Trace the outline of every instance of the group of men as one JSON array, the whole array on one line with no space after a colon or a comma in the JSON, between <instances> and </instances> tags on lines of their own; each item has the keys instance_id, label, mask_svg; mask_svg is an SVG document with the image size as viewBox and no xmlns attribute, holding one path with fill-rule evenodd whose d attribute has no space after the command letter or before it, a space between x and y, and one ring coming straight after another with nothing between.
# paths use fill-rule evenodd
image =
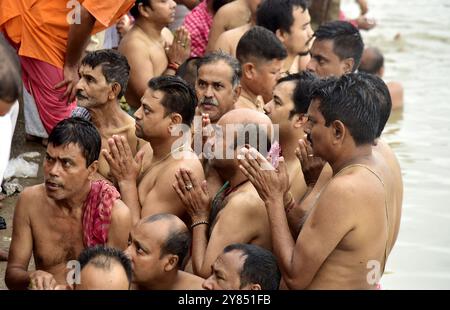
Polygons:
<instances>
[{"instance_id":1,"label":"group of men","mask_svg":"<svg viewBox=\"0 0 450 310\"><path fill-rule=\"evenodd\" d=\"M14 215L13 232L5 281L10 289L56 289L128 289L324 289L377 289L389 254L396 240L399 228L403 190L400 168L394 153L380 137L391 111L392 103L388 88L379 77L357 72L363 54L364 44L358 29L343 20L326 23L312 33L307 0L248 0L250 21L218 36L217 43L228 45L197 59L192 72L194 87L180 77L179 66L189 58L190 34L183 28L166 36L165 27L173 20L174 1L138 1L131 10L137 22L123 39L119 51L101 50L88 53L80 62L77 82L72 86L78 105L88 111L59 121L50 131L44 164L44 183L26 188L18 200ZM68 262L78 260L81 264L81 275L70 280ZM123 95L135 110L134 119L120 109L119 102ZM35 259L36 271L27 271L32 253ZM375 266L375 278L370 278L370 266ZM201 151L193 147L199 138Z\"/></svg>"}]
</instances>

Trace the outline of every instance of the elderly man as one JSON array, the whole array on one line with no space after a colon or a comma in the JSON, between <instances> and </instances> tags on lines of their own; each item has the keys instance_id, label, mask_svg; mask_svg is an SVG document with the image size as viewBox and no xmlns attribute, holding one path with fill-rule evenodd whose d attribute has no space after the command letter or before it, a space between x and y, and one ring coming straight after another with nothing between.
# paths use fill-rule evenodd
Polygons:
<instances>
[{"instance_id":1,"label":"elderly man","mask_svg":"<svg viewBox=\"0 0 450 310\"><path fill-rule=\"evenodd\" d=\"M223 252L219 256L211 267L213 271L210 277L203 282L203 288L209 290L277 290L280 282L281 276L275 256L269 251L256 245L248 244L231 244L224 248Z\"/></svg>"},{"instance_id":2,"label":"elderly man","mask_svg":"<svg viewBox=\"0 0 450 310\"><path fill-rule=\"evenodd\" d=\"M133 283L137 289L150 290L186 290L201 289L203 279L197 276L188 273L181 270L185 258L188 254L191 238L190 233L184 222L172 214L156 214L143 219L132 229L130 236L130 244L125 253L131 258L133 269Z\"/></svg>"},{"instance_id":3,"label":"elderly man","mask_svg":"<svg viewBox=\"0 0 450 310\"><path fill-rule=\"evenodd\" d=\"M283 206L288 207L293 202L282 198L287 191L288 183L287 169L282 159L278 170L261 170L260 166L266 160L260 155L256 154L257 160L250 158L247 151L246 160L241 161L243 171L255 185L266 206L269 215L272 231L274 252L278 259L285 284L289 289L375 289L384 271L385 264L392 245L392 239L396 234L391 215L394 211L389 203L390 195L388 185L395 182L393 175L386 173L388 167L383 158L373 151L373 144L380 128L381 110L378 95L372 83L362 75L352 74L340 78L327 80L313 92L313 99L308 111L308 126L306 131L313 148L312 156L319 156L328 162L332 168L333 176L319 193L296 241L291 237ZM368 268L374 268L375 278L370 278ZM301 157L309 157L307 153Z\"/></svg>"},{"instance_id":4,"label":"elderly man","mask_svg":"<svg viewBox=\"0 0 450 310\"><path fill-rule=\"evenodd\" d=\"M101 142L99 133L91 123L78 118L70 118L59 122L50 135L44 165L44 184L28 187L21 193L14 212L13 229L10 253L5 279L7 286L11 289L24 289L28 287L39 289L50 289L59 284L66 285L66 263L76 258L85 247L104 244L121 249L125 249L131 225L130 211L119 198L119 193L104 181L91 182L97 171ZM35 259L36 271L27 271L32 253Z\"/></svg>"},{"instance_id":5,"label":"elderly man","mask_svg":"<svg viewBox=\"0 0 450 310\"><path fill-rule=\"evenodd\" d=\"M108 139L115 135L123 135L127 138L133 155L136 155L137 151L144 147L147 153L151 153L151 148L147 142L137 138L135 134L135 120L120 108L119 101L125 92L127 88L130 67L126 58L115 50L107 49L88 53L82 60L79 71L80 79L76 86L76 92L77 102L79 106L86 108L89 112L91 120L97 128L102 138L102 147L109 150ZM109 165L101 153L99 160L99 166L98 171L101 177L113 182L115 181L111 175Z\"/></svg>"}]
</instances>

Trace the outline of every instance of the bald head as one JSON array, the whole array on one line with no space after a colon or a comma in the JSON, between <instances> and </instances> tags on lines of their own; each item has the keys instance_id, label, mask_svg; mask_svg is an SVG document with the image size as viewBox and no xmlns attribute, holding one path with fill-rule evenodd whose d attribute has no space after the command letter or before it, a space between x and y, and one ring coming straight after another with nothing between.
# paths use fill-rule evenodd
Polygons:
<instances>
[{"instance_id":1,"label":"bald head","mask_svg":"<svg viewBox=\"0 0 450 310\"><path fill-rule=\"evenodd\" d=\"M382 75L382 70L384 66L384 58L381 52L378 48L373 47L369 47L364 50L362 57L361 62L359 69L360 72L363 72L376 75L381 77Z\"/></svg>"},{"instance_id":2,"label":"bald head","mask_svg":"<svg viewBox=\"0 0 450 310\"><path fill-rule=\"evenodd\" d=\"M235 149L239 149L246 144L252 146L265 156L271 147L273 132L273 126L269 117L263 113L250 109L236 109L228 112L221 117L218 123L218 125L224 126L226 131L232 129L235 133L235 139L234 143Z\"/></svg>"},{"instance_id":3,"label":"bald head","mask_svg":"<svg viewBox=\"0 0 450 310\"><path fill-rule=\"evenodd\" d=\"M161 214L156 214L143 219L137 225L145 225L145 231L148 232L148 238L159 238L161 242L161 256L168 254L177 255L179 259L178 262L178 266L181 267L183 261L187 254L191 240L190 233L185 223L178 217L172 214L163 213Z\"/></svg>"}]
</instances>

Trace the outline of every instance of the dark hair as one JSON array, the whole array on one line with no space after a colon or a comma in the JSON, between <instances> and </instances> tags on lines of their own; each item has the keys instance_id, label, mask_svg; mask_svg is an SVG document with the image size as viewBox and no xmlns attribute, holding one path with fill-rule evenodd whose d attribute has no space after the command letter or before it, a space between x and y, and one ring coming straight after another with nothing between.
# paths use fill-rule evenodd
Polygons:
<instances>
[{"instance_id":1,"label":"dark hair","mask_svg":"<svg viewBox=\"0 0 450 310\"><path fill-rule=\"evenodd\" d=\"M354 72L359 66L364 48L363 40L358 29L350 23L345 21L333 21L322 25L315 31L314 35L317 41L328 40L333 40L333 51L341 60L353 57L354 63L352 70Z\"/></svg>"},{"instance_id":2,"label":"dark hair","mask_svg":"<svg viewBox=\"0 0 450 310\"><path fill-rule=\"evenodd\" d=\"M127 58L117 51L112 49L102 49L104 50L99 50L88 53L81 61L81 65L87 65L94 69L97 66L101 65L103 74L105 78L108 83L113 83L115 82L119 84L121 88L121 90L118 95L118 98L121 98L124 94L126 90L129 77L130 67L128 63Z\"/></svg>"},{"instance_id":3,"label":"dark hair","mask_svg":"<svg viewBox=\"0 0 450 310\"><path fill-rule=\"evenodd\" d=\"M182 123L190 126L194 117L197 104L197 98L194 90L188 83L178 76L159 76L153 78L148 82L148 86L153 90L158 90L164 92L164 96L161 103L165 110L166 116L171 113L179 113L182 117Z\"/></svg>"},{"instance_id":4,"label":"dark hair","mask_svg":"<svg viewBox=\"0 0 450 310\"><path fill-rule=\"evenodd\" d=\"M119 263L124 269L129 283L131 283L132 277L132 268L130 259L119 249L107 247L102 245L97 245L97 246L86 248L80 253L78 260L79 261L81 270L87 265L91 264L96 267L101 269L110 270L112 261Z\"/></svg>"},{"instance_id":5,"label":"dark hair","mask_svg":"<svg viewBox=\"0 0 450 310\"><path fill-rule=\"evenodd\" d=\"M380 105L377 101L376 94L371 82L362 74L347 74L338 79L334 78L330 78L322 80L321 84L313 91L312 98L320 100L319 108L325 120L325 125L328 126L335 120L339 120L347 127L357 146L369 143L371 144L377 136L380 124Z\"/></svg>"},{"instance_id":6,"label":"dark hair","mask_svg":"<svg viewBox=\"0 0 450 310\"><path fill-rule=\"evenodd\" d=\"M20 64L19 59L17 55L13 49L0 34L0 100L3 100L7 102L12 103L19 99L22 93L22 84Z\"/></svg>"},{"instance_id":7,"label":"dark hair","mask_svg":"<svg viewBox=\"0 0 450 310\"><path fill-rule=\"evenodd\" d=\"M277 290L281 279L281 275L275 256L269 251L259 246L251 244L243 244L238 243L232 244L224 248L223 253L227 253L233 251L238 251L242 252L242 256L245 256L245 260L240 275L241 288L248 284L259 284L263 290Z\"/></svg>"},{"instance_id":8,"label":"dark hair","mask_svg":"<svg viewBox=\"0 0 450 310\"><path fill-rule=\"evenodd\" d=\"M255 59L257 61L263 61L282 60L287 57L287 52L284 46L274 33L265 28L258 26L254 26L242 36L238 43L236 51L236 56L241 64Z\"/></svg>"},{"instance_id":9,"label":"dark hair","mask_svg":"<svg viewBox=\"0 0 450 310\"><path fill-rule=\"evenodd\" d=\"M101 138L99 133L95 126L90 122L78 117L72 117L60 121L52 130L48 138L48 144L54 145L55 147L67 145L73 143L79 146L86 160L86 167L88 167L96 160L98 160L101 148Z\"/></svg>"},{"instance_id":10,"label":"dark hair","mask_svg":"<svg viewBox=\"0 0 450 310\"><path fill-rule=\"evenodd\" d=\"M293 114L306 114L310 105L312 92L318 80L316 76L312 73L308 71L303 71L299 76L299 80L296 87L294 91L293 98L295 108L294 109Z\"/></svg>"},{"instance_id":11,"label":"dark hair","mask_svg":"<svg viewBox=\"0 0 450 310\"><path fill-rule=\"evenodd\" d=\"M372 85L375 93L375 99L377 104L378 102L380 109L380 121L376 137L380 137L388 120L391 113L392 106L392 102L390 93L388 88L384 81L379 77L375 75L362 72L358 73L360 75L369 81Z\"/></svg>"},{"instance_id":12,"label":"dark hair","mask_svg":"<svg viewBox=\"0 0 450 310\"><path fill-rule=\"evenodd\" d=\"M141 4L144 6L147 6L151 8L152 8L151 4L151 0L136 0L134 5L130 10L130 14L136 19L140 16L139 9L138 10L139 4Z\"/></svg>"},{"instance_id":13,"label":"dark hair","mask_svg":"<svg viewBox=\"0 0 450 310\"><path fill-rule=\"evenodd\" d=\"M180 65L176 73L176 75L180 77L185 80L188 84L194 88L195 88L195 84L197 77L197 67L198 59L201 57L194 56L196 57L191 57L189 58L184 62Z\"/></svg>"},{"instance_id":14,"label":"dark hair","mask_svg":"<svg viewBox=\"0 0 450 310\"><path fill-rule=\"evenodd\" d=\"M268 29L274 33L279 29L290 34L291 28L294 22L293 12L295 7L300 7L305 11L309 6L309 1L305 0L265 0L259 5L256 16L257 20L256 24L263 27Z\"/></svg>"},{"instance_id":15,"label":"dark hair","mask_svg":"<svg viewBox=\"0 0 450 310\"><path fill-rule=\"evenodd\" d=\"M363 53L363 61L361 61L361 63L359 67L359 71L368 73L373 74L377 74L381 69L384 65L384 58L381 52L378 48L372 47L368 47ZM367 57L364 57L364 53L367 53Z\"/></svg>"},{"instance_id":16,"label":"dark hair","mask_svg":"<svg viewBox=\"0 0 450 310\"><path fill-rule=\"evenodd\" d=\"M181 268L183 264L184 260L188 253L189 248L191 243L191 236L189 231L186 226L174 225L170 228L167 238L164 243L161 247L161 251L160 258L168 254L178 255L178 267ZM161 220L173 221L180 218L172 214L165 213L161 213L150 216L144 220L144 223L150 223L155 222Z\"/></svg>"},{"instance_id":17,"label":"dark hair","mask_svg":"<svg viewBox=\"0 0 450 310\"><path fill-rule=\"evenodd\" d=\"M199 69L204 65L213 64L222 61L224 62L231 68L232 72L231 82L233 87L238 86L242 75L242 71L241 66L238 60L230 55L220 50L219 51L215 51L207 54L203 57L198 60L197 65L197 75Z\"/></svg>"},{"instance_id":18,"label":"dark hair","mask_svg":"<svg viewBox=\"0 0 450 310\"><path fill-rule=\"evenodd\" d=\"M212 8L215 15L220 8L226 4L227 4L233 1L234 0L213 0Z\"/></svg>"}]
</instances>

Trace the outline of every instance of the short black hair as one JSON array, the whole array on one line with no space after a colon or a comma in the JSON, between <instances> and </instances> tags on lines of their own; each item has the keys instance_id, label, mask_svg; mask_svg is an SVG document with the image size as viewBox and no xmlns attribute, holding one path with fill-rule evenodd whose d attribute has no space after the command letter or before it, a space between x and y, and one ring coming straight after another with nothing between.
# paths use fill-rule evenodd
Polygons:
<instances>
[{"instance_id":1,"label":"short black hair","mask_svg":"<svg viewBox=\"0 0 450 310\"><path fill-rule=\"evenodd\" d=\"M139 9L138 10L139 4L141 4L144 6L147 6L151 8L152 8L151 4L151 0L136 0L134 5L130 10L130 14L136 19L140 16Z\"/></svg>"},{"instance_id":2,"label":"short black hair","mask_svg":"<svg viewBox=\"0 0 450 310\"><path fill-rule=\"evenodd\" d=\"M19 59L13 48L9 44L3 37L4 36L0 35L0 100L3 100L9 103L14 103L22 94L22 84L20 64Z\"/></svg>"},{"instance_id":3,"label":"short black hair","mask_svg":"<svg viewBox=\"0 0 450 310\"><path fill-rule=\"evenodd\" d=\"M87 65L94 69L98 66L101 65L103 75L108 83L112 83L116 82L120 85L121 89L118 95L118 98L121 98L124 94L126 90L129 77L130 67L128 63L127 58L117 51L112 49L104 49L98 50L92 52L88 52L86 56L81 60L81 65Z\"/></svg>"},{"instance_id":4,"label":"short black hair","mask_svg":"<svg viewBox=\"0 0 450 310\"><path fill-rule=\"evenodd\" d=\"M240 275L241 288L248 284L259 284L262 290L278 290L281 277L281 273L278 267L275 256L269 251L257 245L236 243L229 245L224 248L223 253L227 253L233 251L238 251L242 252L242 256L245 256L245 260Z\"/></svg>"},{"instance_id":5,"label":"short black hair","mask_svg":"<svg viewBox=\"0 0 450 310\"><path fill-rule=\"evenodd\" d=\"M189 58L180 65L176 73L176 75L180 77L185 80L188 84L195 88L195 84L197 77L197 67L198 59L201 57L195 56Z\"/></svg>"},{"instance_id":6,"label":"short black hair","mask_svg":"<svg viewBox=\"0 0 450 310\"><path fill-rule=\"evenodd\" d=\"M354 58L354 65L352 69L353 72L357 70L359 66L364 48L363 40L358 29L350 23L345 21L332 21L319 26L319 28L315 31L314 36L317 41L328 40L333 41L333 52L342 60L349 58Z\"/></svg>"},{"instance_id":7,"label":"short black hair","mask_svg":"<svg viewBox=\"0 0 450 310\"><path fill-rule=\"evenodd\" d=\"M149 88L155 91L161 91L165 94L161 102L161 103L165 110L166 116L171 113L179 113L182 117L182 123L190 126L193 120L197 103L197 98L194 89L184 80L178 76L159 76L151 79L148 83Z\"/></svg>"},{"instance_id":8,"label":"short black hair","mask_svg":"<svg viewBox=\"0 0 450 310\"><path fill-rule=\"evenodd\" d=\"M86 265L91 264L96 267L107 270L111 270L111 263L114 261L118 263L123 267L127 277L129 283L131 283L132 277L132 268L130 259L120 250L115 248L108 247L101 245L97 245L97 246L85 248L79 256L78 260L80 264L80 270L82 270Z\"/></svg>"},{"instance_id":9,"label":"short black hair","mask_svg":"<svg viewBox=\"0 0 450 310\"><path fill-rule=\"evenodd\" d=\"M257 19L256 24L263 27L268 29L274 33L279 29L287 33L291 33L291 28L294 22L293 14L294 8L299 7L304 10L308 9L309 5L309 1L305 0L265 0L259 5L257 12Z\"/></svg>"},{"instance_id":10,"label":"short black hair","mask_svg":"<svg viewBox=\"0 0 450 310\"><path fill-rule=\"evenodd\" d=\"M267 29L259 26L254 26L242 36L238 43L236 51L236 56L241 64L252 60L268 62L274 60L282 60L287 57L287 53L286 49L280 40L276 36L276 35Z\"/></svg>"},{"instance_id":11,"label":"short black hair","mask_svg":"<svg viewBox=\"0 0 450 310\"><path fill-rule=\"evenodd\" d=\"M375 101L379 104L380 108L380 121L376 138L380 137L389 118L391 113L392 106L392 102L390 93L388 88L384 81L379 77L375 75L362 72L358 73L368 80L372 84L375 94Z\"/></svg>"},{"instance_id":12,"label":"short black hair","mask_svg":"<svg viewBox=\"0 0 450 310\"><path fill-rule=\"evenodd\" d=\"M377 74L381 69L384 65L384 57L383 55L379 49L375 47L369 47L362 53L370 53L371 55L366 58L362 58L366 61L362 61L359 67L359 71L368 73L373 74Z\"/></svg>"},{"instance_id":13,"label":"short black hair","mask_svg":"<svg viewBox=\"0 0 450 310\"><path fill-rule=\"evenodd\" d=\"M191 243L191 236L189 231L186 226L182 227L175 225L170 228L167 238L161 248L160 258L168 254L178 255L178 267L181 268L186 257ZM150 223L162 220L172 221L177 218L174 214L162 213L150 216L145 219L143 223Z\"/></svg>"},{"instance_id":14,"label":"short black hair","mask_svg":"<svg viewBox=\"0 0 450 310\"><path fill-rule=\"evenodd\" d=\"M218 51L211 52L200 58L197 62L197 74L198 76L198 71L201 67L205 65L212 64L222 61L224 62L231 68L232 72L231 82L233 87L235 87L239 85L242 73L241 65L237 59L227 53L220 50Z\"/></svg>"},{"instance_id":15,"label":"short black hair","mask_svg":"<svg viewBox=\"0 0 450 310\"><path fill-rule=\"evenodd\" d=\"M347 127L357 146L365 144L372 144L377 136L380 125L380 105L377 101L375 90L370 80L363 74L357 74L351 73L338 78L333 77L323 80L319 86L315 88L312 94L312 98L320 100L319 108L325 120L325 126L329 126L334 120L339 120Z\"/></svg>"},{"instance_id":16,"label":"short black hair","mask_svg":"<svg viewBox=\"0 0 450 310\"><path fill-rule=\"evenodd\" d=\"M318 81L318 78L312 73L308 71L304 71L299 74L299 81L294 91L293 99L295 108L294 109L294 114L306 114L308 110L311 100L311 95L315 85Z\"/></svg>"},{"instance_id":17,"label":"short black hair","mask_svg":"<svg viewBox=\"0 0 450 310\"><path fill-rule=\"evenodd\" d=\"M94 161L98 160L101 148L101 138L99 133L95 126L90 122L78 117L72 117L60 121L52 130L48 138L48 144L52 144L56 147L61 146L68 145L72 143L79 146L86 160L86 167L89 167Z\"/></svg>"}]
</instances>

